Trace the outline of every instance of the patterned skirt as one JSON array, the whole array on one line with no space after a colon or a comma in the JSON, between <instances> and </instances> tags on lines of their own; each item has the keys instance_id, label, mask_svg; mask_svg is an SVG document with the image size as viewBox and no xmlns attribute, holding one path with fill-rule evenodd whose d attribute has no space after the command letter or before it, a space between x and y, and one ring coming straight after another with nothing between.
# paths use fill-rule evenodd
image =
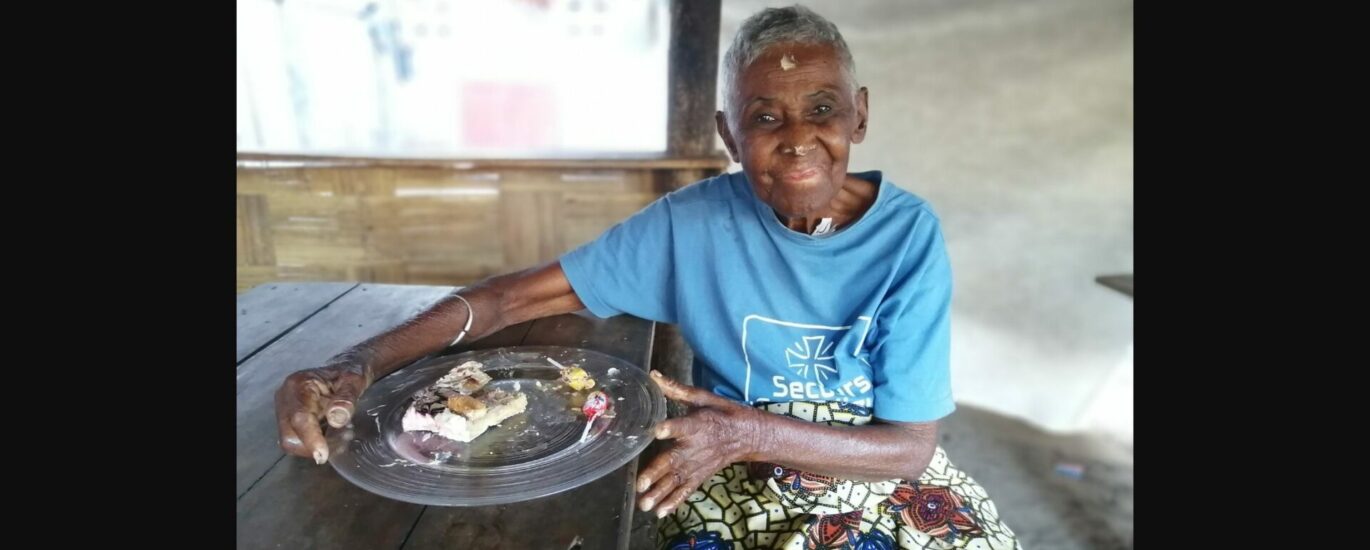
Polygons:
<instances>
[{"instance_id":1,"label":"patterned skirt","mask_svg":"<svg viewBox=\"0 0 1370 550\"><path fill-rule=\"evenodd\" d=\"M915 481L860 482L821 476L764 463L735 463L712 476L675 511L659 521L661 548L672 550L699 549L822 549L837 548L863 550L910 549L959 549L1022 550L1011 530L998 519L996 508L982 488L950 463L940 446L923 475ZM865 425L873 419L869 408L844 403L792 402L758 405L769 412L830 425Z\"/></svg>"}]
</instances>

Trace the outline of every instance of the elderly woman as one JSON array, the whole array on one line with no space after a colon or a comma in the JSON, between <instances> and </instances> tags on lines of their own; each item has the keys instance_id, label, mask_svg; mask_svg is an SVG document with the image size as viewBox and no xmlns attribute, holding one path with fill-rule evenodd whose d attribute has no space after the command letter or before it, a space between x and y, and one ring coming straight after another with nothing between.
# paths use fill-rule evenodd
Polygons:
<instances>
[{"instance_id":1,"label":"elderly woman","mask_svg":"<svg viewBox=\"0 0 1370 550\"><path fill-rule=\"evenodd\" d=\"M281 444L287 452L325 462L328 453L319 422L345 426L366 386L412 360L443 349L470 322L468 339L483 337L515 323L586 308L601 318L624 313L678 325L695 353L694 388L651 373L668 398L690 405L689 414L660 423L655 435L669 445L639 472L639 509L661 517L662 543L669 548L721 547L726 541L739 548L1016 548L1016 541L981 488L950 464L937 443L937 421L954 410L949 381L949 321L951 273L938 220L926 202L890 182L878 171L848 173L849 147L864 140L868 119L868 90L857 85L852 55L834 24L798 6L760 12L744 22L724 59L724 110L716 114L717 130L742 172L713 177L670 194L549 266L488 279L440 302L404 324L345 351L323 366L291 374L276 395Z\"/></svg>"}]
</instances>

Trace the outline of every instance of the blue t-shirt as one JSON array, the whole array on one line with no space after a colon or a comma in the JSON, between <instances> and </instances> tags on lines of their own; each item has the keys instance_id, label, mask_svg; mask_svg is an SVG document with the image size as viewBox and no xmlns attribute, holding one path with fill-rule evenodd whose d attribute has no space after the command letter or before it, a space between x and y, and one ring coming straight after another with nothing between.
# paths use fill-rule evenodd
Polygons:
<instances>
[{"instance_id":1,"label":"blue t-shirt","mask_svg":"<svg viewBox=\"0 0 1370 550\"><path fill-rule=\"evenodd\" d=\"M561 265L576 294L591 312L603 318L623 313L678 325L695 354L694 384L740 402L837 401L872 408L875 417L893 421L933 421L954 411L949 378L949 318L952 278L938 219L925 201L889 182L877 171L854 175L879 186L876 202L854 223L818 238L786 228L769 206L757 198L744 172L725 174L696 183L666 195L589 243L562 256Z\"/></svg>"}]
</instances>

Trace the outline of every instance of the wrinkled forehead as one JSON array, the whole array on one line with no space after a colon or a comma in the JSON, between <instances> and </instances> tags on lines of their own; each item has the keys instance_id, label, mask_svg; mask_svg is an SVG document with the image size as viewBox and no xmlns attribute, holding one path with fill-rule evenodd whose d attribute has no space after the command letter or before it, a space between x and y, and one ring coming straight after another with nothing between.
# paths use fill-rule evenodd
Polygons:
<instances>
[{"instance_id":1,"label":"wrinkled forehead","mask_svg":"<svg viewBox=\"0 0 1370 550\"><path fill-rule=\"evenodd\" d=\"M744 105L753 98L767 96L776 90L797 86L803 87L805 93L821 88L830 88L837 92L849 95L855 93L855 84L850 73L845 69L834 47L826 44L782 43L768 47L752 61L741 67L733 79L730 92L732 96L725 99L729 111Z\"/></svg>"}]
</instances>

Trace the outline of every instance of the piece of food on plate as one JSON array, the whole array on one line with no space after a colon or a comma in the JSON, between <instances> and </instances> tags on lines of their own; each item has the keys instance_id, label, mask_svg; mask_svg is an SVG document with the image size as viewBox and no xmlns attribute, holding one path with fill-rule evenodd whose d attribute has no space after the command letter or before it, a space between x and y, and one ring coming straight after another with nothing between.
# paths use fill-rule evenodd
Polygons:
<instances>
[{"instance_id":1,"label":"piece of food on plate","mask_svg":"<svg viewBox=\"0 0 1370 550\"><path fill-rule=\"evenodd\" d=\"M469 361L456 367L433 384L433 389L447 389L454 390L463 395L471 395L482 388L491 381L491 377L484 373L482 364L475 361Z\"/></svg>"},{"instance_id":2,"label":"piece of food on plate","mask_svg":"<svg viewBox=\"0 0 1370 550\"><path fill-rule=\"evenodd\" d=\"M577 391L581 391L595 387L595 380L584 370L578 367L573 366L562 369L560 379L569 387Z\"/></svg>"},{"instance_id":3,"label":"piece of food on plate","mask_svg":"<svg viewBox=\"0 0 1370 550\"><path fill-rule=\"evenodd\" d=\"M448 398L446 405L448 410L452 412L469 418L476 414L483 414L487 408L485 404L478 399L468 396L459 395Z\"/></svg>"},{"instance_id":4,"label":"piece of food on plate","mask_svg":"<svg viewBox=\"0 0 1370 550\"><path fill-rule=\"evenodd\" d=\"M493 426L526 410L528 397L523 393L483 388L492 379L483 372L481 363L471 361L456 367L432 385L416 393L402 420L403 431L427 431L455 441L470 442Z\"/></svg>"}]
</instances>

